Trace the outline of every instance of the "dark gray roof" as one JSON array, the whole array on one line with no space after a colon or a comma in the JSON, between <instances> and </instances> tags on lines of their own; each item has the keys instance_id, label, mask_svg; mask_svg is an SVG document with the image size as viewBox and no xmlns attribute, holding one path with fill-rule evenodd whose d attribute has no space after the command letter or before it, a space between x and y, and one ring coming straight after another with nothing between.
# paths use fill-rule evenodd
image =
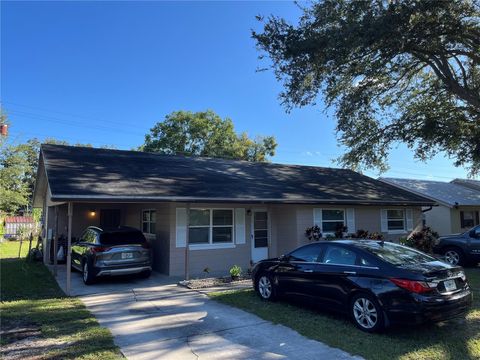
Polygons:
<instances>
[{"instance_id":1,"label":"dark gray roof","mask_svg":"<svg viewBox=\"0 0 480 360\"><path fill-rule=\"evenodd\" d=\"M434 204L431 200L360 174L351 170L267 163L256 163L209 158L174 156L142 152L54 145L42 145L41 152L53 201L175 201L208 202L246 202L316 204L320 203L414 205L425 205Z\"/></svg>"},{"instance_id":2,"label":"dark gray roof","mask_svg":"<svg viewBox=\"0 0 480 360\"><path fill-rule=\"evenodd\" d=\"M451 207L457 205L480 205L480 191L460 185L456 183L450 182L423 180L392 178L382 178L381 180L422 195Z\"/></svg>"},{"instance_id":3,"label":"dark gray roof","mask_svg":"<svg viewBox=\"0 0 480 360\"><path fill-rule=\"evenodd\" d=\"M466 179L457 179L459 178L452 180L451 183L457 184L462 186L470 188L476 190L480 190L480 180Z\"/></svg>"}]
</instances>

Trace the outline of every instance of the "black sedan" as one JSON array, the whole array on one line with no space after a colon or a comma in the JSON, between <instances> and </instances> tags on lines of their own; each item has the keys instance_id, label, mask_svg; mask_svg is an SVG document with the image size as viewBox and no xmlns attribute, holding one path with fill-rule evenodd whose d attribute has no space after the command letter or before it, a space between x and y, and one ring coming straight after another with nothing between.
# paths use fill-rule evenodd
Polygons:
<instances>
[{"instance_id":1,"label":"black sedan","mask_svg":"<svg viewBox=\"0 0 480 360\"><path fill-rule=\"evenodd\" d=\"M72 268L76 269L82 272L83 276L83 280L86 285L93 284L98 276L108 276L134 274L138 274L143 277L149 277L152 270L152 256L150 247L141 231L137 229L128 227L122 227L114 230L106 231L94 226L90 226L84 232L79 240L72 244Z\"/></svg>"},{"instance_id":2,"label":"black sedan","mask_svg":"<svg viewBox=\"0 0 480 360\"><path fill-rule=\"evenodd\" d=\"M463 269L440 261L426 254L404 246L382 241L340 240L312 243L299 248L279 258L264 260L257 263L251 272L257 294L264 300L272 300L281 295L310 298L323 308L349 314L360 329L369 332L380 331L394 323L415 324L431 321L442 321L465 313L472 301L472 294Z\"/></svg>"}]
</instances>

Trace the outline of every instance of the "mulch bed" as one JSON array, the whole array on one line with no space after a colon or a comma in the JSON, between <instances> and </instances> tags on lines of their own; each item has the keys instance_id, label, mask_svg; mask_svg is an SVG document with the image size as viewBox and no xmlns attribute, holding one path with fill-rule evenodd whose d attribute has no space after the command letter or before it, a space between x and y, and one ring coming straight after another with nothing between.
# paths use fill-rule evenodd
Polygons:
<instances>
[{"instance_id":1,"label":"mulch bed","mask_svg":"<svg viewBox=\"0 0 480 360\"><path fill-rule=\"evenodd\" d=\"M244 284L249 284L253 280L248 276L242 276L235 280L228 276L223 277L195 279L180 282L180 285L184 286L190 289L201 289L213 287L225 286L225 287Z\"/></svg>"}]
</instances>

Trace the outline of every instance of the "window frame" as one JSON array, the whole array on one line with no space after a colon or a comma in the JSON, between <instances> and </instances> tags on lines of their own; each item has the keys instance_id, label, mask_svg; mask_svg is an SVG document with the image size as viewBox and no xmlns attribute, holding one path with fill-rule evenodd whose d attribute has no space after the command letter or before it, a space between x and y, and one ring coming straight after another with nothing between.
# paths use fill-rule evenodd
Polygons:
<instances>
[{"instance_id":1,"label":"window frame","mask_svg":"<svg viewBox=\"0 0 480 360\"><path fill-rule=\"evenodd\" d=\"M459 213L460 219L460 228L463 229L470 229L475 227L480 224L479 223L478 221L479 213L477 210L460 210L460 215ZM470 226L464 226L465 224L465 214L467 213L471 213L473 216L471 220L472 220L473 224Z\"/></svg>"},{"instance_id":2,"label":"window frame","mask_svg":"<svg viewBox=\"0 0 480 360\"><path fill-rule=\"evenodd\" d=\"M335 223L340 221L338 220L325 220L323 214L324 211L330 211L328 210L338 211L342 211L343 213L343 226L346 226L346 220L347 222L346 215L346 209L344 208L321 208L322 216L321 224L322 234L325 235L334 235L335 233L335 231L324 231L323 223L326 222Z\"/></svg>"},{"instance_id":3,"label":"window frame","mask_svg":"<svg viewBox=\"0 0 480 360\"><path fill-rule=\"evenodd\" d=\"M151 233L151 224L154 223L155 225L155 232L156 230L156 210L155 208L152 208L148 209L142 209L141 212L141 229L142 233L149 235L156 235L156 232ZM150 214L150 218L149 216L150 221L144 221L144 216L143 218L144 212L149 212ZM148 225L148 232L143 231L143 226L146 222ZM151 212L155 212L155 222L151 221Z\"/></svg>"},{"instance_id":4,"label":"window frame","mask_svg":"<svg viewBox=\"0 0 480 360\"><path fill-rule=\"evenodd\" d=\"M191 208L190 211L195 210L209 210L209 225L190 225L190 219L187 219L187 232L189 233L191 228L209 228L208 243L190 243L190 234L188 235L189 237L188 245L190 250L199 250L217 248L235 248L235 213L234 208L217 208L199 207L197 208ZM226 210L231 211L232 217L232 221L231 225L213 225L213 212L216 210ZM231 228L231 242L221 242L217 243L213 242L213 228Z\"/></svg>"},{"instance_id":5,"label":"window frame","mask_svg":"<svg viewBox=\"0 0 480 360\"><path fill-rule=\"evenodd\" d=\"M388 209L383 209L385 210L386 218L387 232L390 234L403 234L407 232L407 218L406 209L390 208L386 208ZM391 211L402 211L403 215L403 220L402 218L403 224L403 228L401 229L390 229L389 226L389 222L390 218L388 212ZM399 218L393 218L392 221L399 221Z\"/></svg>"}]
</instances>

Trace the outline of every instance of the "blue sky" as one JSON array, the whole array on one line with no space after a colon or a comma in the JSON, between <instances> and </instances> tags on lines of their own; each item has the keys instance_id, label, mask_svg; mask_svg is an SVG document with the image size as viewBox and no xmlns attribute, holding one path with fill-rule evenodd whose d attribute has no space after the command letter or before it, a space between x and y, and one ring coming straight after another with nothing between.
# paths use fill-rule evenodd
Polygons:
<instances>
[{"instance_id":1,"label":"blue sky","mask_svg":"<svg viewBox=\"0 0 480 360\"><path fill-rule=\"evenodd\" d=\"M273 162L329 166L336 166L333 160L343 152L337 144L334 132L335 118L326 115L321 100L317 106L297 109L287 114L277 98L281 88L271 72L256 72L257 68L268 64L259 60L254 41L250 36L251 29L260 29L254 16L274 14L296 21L301 11L291 2L36 2L2 2L1 6L1 103L11 122L10 139L14 142L21 142L33 137L41 138L49 137L96 145L109 144L121 149L128 149L142 144L145 133L168 113L177 110L199 111L209 109L233 120L237 131L245 131L250 135L274 135L279 143ZM440 155L427 163L414 161L412 153L402 145L391 153L391 170L382 176L419 178L446 181L456 177L466 177L466 169L454 168L451 161ZM376 172L367 171L366 175L377 176Z\"/></svg>"}]
</instances>

